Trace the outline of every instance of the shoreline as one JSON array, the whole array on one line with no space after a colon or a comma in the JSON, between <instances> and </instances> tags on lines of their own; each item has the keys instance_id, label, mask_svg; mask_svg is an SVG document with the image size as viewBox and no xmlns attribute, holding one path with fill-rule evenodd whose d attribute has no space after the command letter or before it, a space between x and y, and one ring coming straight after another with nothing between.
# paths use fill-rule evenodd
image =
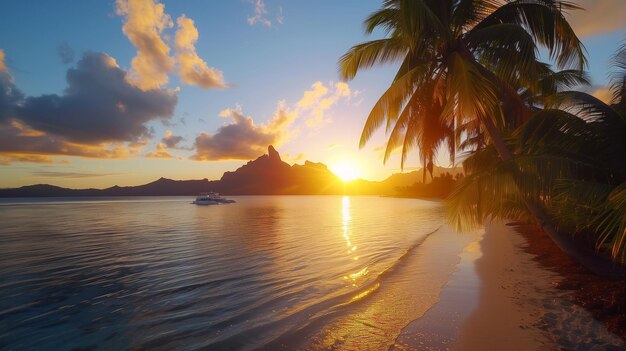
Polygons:
<instances>
[{"instance_id":1,"label":"shoreline","mask_svg":"<svg viewBox=\"0 0 626 351\"><path fill-rule=\"evenodd\" d=\"M535 302L541 301L544 290L550 288L549 282L552 277L544 274L527 257L521 256L517 248L523 238L514 235L502 223L487 223L485 227L485 234L479 244L482 255L473 263L478 279L479 301L475 310L464 322L461 333L452 350L484 350L488 349L513 350L545 350L554 348L548 337L536 326L542 313L542 305Z\"/></svg>"},{"instance_id":2,"label":"shoreline","mask_svg":"<svg viewBox=\"0 0 626 351\"><path fill-rule=\"evenodd\" d=\"M569 350L622 350L626 345L623 340L611 332L586 309L576 303L577 299L571 290L559 289L559 286L570 286L578 277L562 276L562 271L548 267L541 257L555 257L560 251L555 247L551 248L543 241L536 241L546 237L541 235L528 238L533 233L526 228L514 228L501 223L488 223L480 244L482 256L475 261L475 268L480 280L479 302L477 308L464 322L461 333L452 350L483 350L487 349L532 350L560 349Z\"/></svg>"},{"instance_id":3,"label":"shoreline","mask_svg":"<svg viewBox=\"0 0 626 351\"><path fill-rule=\"evenodd\" d=\"M397 331L395 339L386 349L390 351L425 350L454 350L463 351L502 350L622 350L626 348L626 343L588 310L578 303L577 296L562 287L570 287L580 276L568 277L546 265L540 259L545 256L554 257L556 248L546 248L543 242L539 244L527 236L532 234L528 228L517 228L496 222L486 224L484 229L476 233L452 233L445 227L428 240L411 264L416 268L423 267L420 256L442 253L442 244L453 238L458 248L446 252L458 260L447 276L430 307L424 305L414 319ZM315 344L311 349L360 349L366 346L358 341L361 337L334 331L326 334L326 342ZM383 321L380 316L372 318L371 313L378 314L375 301L369 301L361 312L346 316L359 320L366 315L371 316L365 320ZM380 291L380 295L398 297L396 293ZM343 325L339 330L350 331L354 325ZM395 306L401 311L410 305L399 304ZM394 282L386 287L393 290ZM422 287L414 286L415 293ZM406 273L417 274L409 269ZM539 240L545 236L535 235ZM382 342L378 348L384 348Z\"/></svg>"}]
</instances>

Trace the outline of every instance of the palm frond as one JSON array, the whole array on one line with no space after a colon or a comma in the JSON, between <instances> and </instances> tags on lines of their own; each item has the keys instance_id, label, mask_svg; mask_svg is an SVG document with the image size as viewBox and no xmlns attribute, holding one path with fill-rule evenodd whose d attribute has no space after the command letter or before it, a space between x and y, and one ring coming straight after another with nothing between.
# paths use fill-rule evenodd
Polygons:
<instances>
[{"instance_id":1,"label":"palm frond","mask_svg":"<svg viewBox=\"0 0 626 351\"><path fill-rule=\"evenodd\" d=\"M396 7L385 7L381 9L376 11L369 16L367 18L364 22L365 32L366 34L370 34L377 28L381 27L384 33L388 34L398 27L401 19L401 11Z\"/></svg>"},{"instance_id":2,"label":"palm frond","mask_svg":"<svg viewBox=\"0 0 626 351\"><path fill-rule=\"evenodd\" d=\"M584 47L565 17L563 12L582 9L573 3L564 1L538 0L514 0L502 5L478 24L477 28L485 27L501 23L512 23L522 25L532 36L536 42L547 48L550 56L556 63L559 68L573 68L581 71L587 64Z\"/></svg>"},{"instance_id":3,"label":"palm frond","mask_svg":"<svg viewBox=\"0 0 626 351\"><path fill-rule=\"evenodd\" d=\"M586 93L577 91L565 91L560 93L556 96L555 101L559 107L573 113L586 120L591 121L605 121L611 123L626 123L626 116L622 115L612 107L595 97Z\"/></svg>"},{"instance_id":4,"label":"palm frond","mask_svg":"<svg viewBox=\"0 0 626 351\"><path fill-rule=\"evenodd\" d=\"M455 8L451 19L451 23L456 30L458 34L468 31L487 16L497 9L501 4L499 1L493 0L484 0L480 1L472 0L460 0Z\"/></svg>"},{"instance_id":5,"label":"palm frond","mask_svg":"<svg viewBox=\"0 0 626 351\"><path fill-rule=\"evenodd\" d=\"M511 23L502 23L484 27L477 28L467 33L466 38L466 42L468 46L480 59L482 63L486 65L503 81L508 82L523 78L535 77L538 75L536 61L537 48L531 35L523 28L520 25Z\"/></svg>"},{"instance_id":6,"label":"palm frond","mask_svg":"<svg viewBox=\"0 0 626 351\"><path fill-rule=\"evenodd\" d=\"M388 128L397 118L405 103L414 93L416 83L424 80L424 74L429 64L421 64L408 71L407 73L395 80L375 104L369 114L363 129L360 140L360 148L364 147L373 134L382 124L386 119Z\"/></svg>"},{"instance_id":7,"label":"palm frond","mask_svg":"<svg viewBox=\"0 0 626 351\"><path fill-rule=\"evenodd\" d=\"M347 80L353 79L358 71L362 69L369 68L377 64L389 63L398 61L405 57L408 51L406 47L396 39L392 38L384 38L386 39L373 40L353 46L349 51L340 58L339 63L339 73L342 79Z\"/></svg>"},{"instance_id":8,"label":"palm frond","mask_svg":"<svg viewBox=\"0 0 626 351\"><path fill-rule=\"evenodd\" d=\"M613 96L613 101L617 106L622 114L626 114L626 42L617 50L612 59L613 70L611 73L610 90Z\"/></svg>"},{"instance_id":9,"label":"palm frond","mask_svg":"<svg viewBox=\"0 0 626 351\"><path fill-rule=\"evenodd\" d=\"M457 119L457 123L463 123L470 119L474 119L479 120L487 118L493 118L499 101L495 85L481 73L473 63L468 61L457 53L452 53L448 59L449 68L447 76L447 103L443 115L449 119L451 117Z\"/></svg>"}]
</instances>

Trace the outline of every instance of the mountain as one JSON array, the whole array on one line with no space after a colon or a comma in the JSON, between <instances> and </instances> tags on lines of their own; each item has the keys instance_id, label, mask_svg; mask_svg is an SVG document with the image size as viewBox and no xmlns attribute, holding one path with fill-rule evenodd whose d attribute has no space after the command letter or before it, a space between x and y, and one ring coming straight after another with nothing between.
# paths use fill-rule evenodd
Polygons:
<instances>
[{"instance_id":1,"label":"mountain","mask_svg":"<svg viewBox=\"0 0 626 351\"><path fill-rule=\"evenodd\" d=\"M0 189L0 197L65 197L88 196L194 196L201 192L216 191L226 195L313 195L350 194L393 195L398 187L410 186L422 179L420 171L394 174L381 182L377 182L360 179L345 183L328 169L324 164L307 161L301 165L290 165L283 161L273 146L269 146L267 154L247 163L236 170L225 172L219 180L174 180L162 178L145 185L121 187L117 185L106 189L70 189L44 184L40 184L8 189ZM456 175L459 170L435 167L434 176L448 172Z\"/></svg>"},{"instance_id":2,"label":"mountain","mask_svg":"<svg viewBox=\"0 0 626 351\"><path fill-rule=\"evenodd\" d=\"M205 192L213 190L217 181L199 180L173 180L161 178L153 182L144 185L136 186L128 186L124 187L116 186L104 189L70 189L44 184L25 186L19 188L5 189L0 189L0 197L68 197L91 196L159 196L182 195L196 195L200 192Z\"/></svg>"},{"instance_id":3,"label":"mountain","mask_svg":"<svg viewBox=\"0 0 626 351\"><path fill-rule=\"evenodd\" d=\"M357 179L346 184L345 193L353 195L397 195L398 188L402 188L412 186L417 183L421 183L423 178L422 169L406 173L395 173L382 181L370 181L362 179ZM454 177L463 174L462 167L450 168L434 166L433 175L436 178L440 177L446 174L450 174ZM431 182L430 175L429 173L427 177L427 183Z\"/></svg>"},{"instance_id":4,"label":"mountain","mask_svg":"<svg viewBox=\"0 0 626 351\"><path fill-rule=\"evenodd\" d=\"M222 193L236 195L240 194L257 195L280 194L340 194L344 183L323 164L306 161L304 165L290 165L281 160L280 156L273 146L269 146L267 154L247 163L233 172L225 172L219 181L218 189Z\"/></svg>"}]
</instances>

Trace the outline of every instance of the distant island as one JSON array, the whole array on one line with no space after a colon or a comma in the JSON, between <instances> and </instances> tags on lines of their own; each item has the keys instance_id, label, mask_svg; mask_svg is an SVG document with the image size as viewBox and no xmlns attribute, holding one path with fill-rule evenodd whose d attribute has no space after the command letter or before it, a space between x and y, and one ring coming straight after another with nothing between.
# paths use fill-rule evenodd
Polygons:
<instances>
[{"instance_id":1,"label":"distant island","mask_svg":"<svg viewBox=\"0 0 626 351\"><path fill-rule=\"evenodd\" d=\"M325 164L307 161L303 164L290 165L282 160L279 153L270 145L267 153L233 171L225 172L219 180L175 180L162 178L147 184L136 186L115 186L103 189L71 189L45 184L30 185L17 188L0 189L0 197L68 197L91 196L192 196L201 192L214 191L227 195L384 195L416 197L445 197L447 191L439 189L441 184L451 184L450 179L458 177L461 173L461 168L449 168L435 167L433 171L434 180L433 184L438 189L431 189L428 184L420 184L422 174L418 171L394 174L382 181L369 181L361 179L345 182L331 172Z\"/></svg>"}]
</instances>

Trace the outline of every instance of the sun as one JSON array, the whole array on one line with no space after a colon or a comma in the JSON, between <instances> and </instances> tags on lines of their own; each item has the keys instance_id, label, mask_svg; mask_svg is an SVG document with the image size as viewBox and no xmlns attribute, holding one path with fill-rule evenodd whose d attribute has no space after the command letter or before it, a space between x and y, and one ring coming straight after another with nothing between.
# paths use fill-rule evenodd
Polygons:
<instances>
[{"instance_id":1,"label":"sun","mask_svg":"<svg viewBox=\"0 0 626 351\"><path fill-rule=\"evenodd\" d=\"M329 169L343 181L346 182L356 179L360 177L359 167L353 162L349 160L342 160L334 163Z\"/></svg>"}]
</instances>

